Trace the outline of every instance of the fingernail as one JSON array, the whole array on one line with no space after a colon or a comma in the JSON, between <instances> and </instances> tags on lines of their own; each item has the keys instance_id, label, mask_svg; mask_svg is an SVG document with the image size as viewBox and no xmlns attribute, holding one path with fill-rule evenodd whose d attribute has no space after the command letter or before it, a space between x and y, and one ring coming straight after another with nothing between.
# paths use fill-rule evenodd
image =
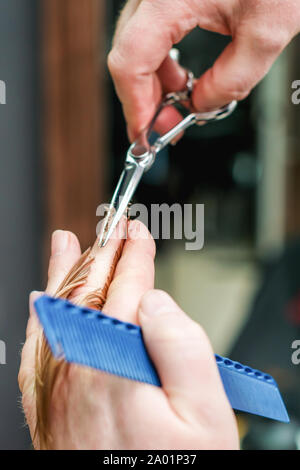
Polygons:
<instances>
[{"instance_id":1,"label":"fingernail","mask_svg":"<svg viewBox=\"0 0 300 470\"><path fill-rule=\"evenodd\" d=\"M57 255L61 254L66 251L68 243L68 233L62 230L57 230L52 234L51 253L53 255Z\"/></svg>"},{"instance_id":2,"label":"fingernail","mask_svg":"<svg viewBox=\"0 0 300 470\"><path fill-rule=\"evenodd\" d=\"M178 307L170 296L166 293L162 291L158 290L151 290L144 295L141 301L140 308L140 313L149 316L160 315L174 310L174 307Z\"/></svg>"}]
</instances>

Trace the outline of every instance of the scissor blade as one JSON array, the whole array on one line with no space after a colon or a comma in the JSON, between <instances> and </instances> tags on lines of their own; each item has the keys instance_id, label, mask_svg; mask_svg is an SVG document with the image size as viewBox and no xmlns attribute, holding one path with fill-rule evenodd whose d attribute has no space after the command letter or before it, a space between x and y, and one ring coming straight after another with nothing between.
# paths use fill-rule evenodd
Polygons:
<instances>
[{"instance_id":1,"label":"scissor blade","mask_svg":"<svg viewBox=\"0 0 300 470\"><path fill-rule=\"evenodd\" d=\"M137 164L132 163L127 165L122 173L108 210L108 214L113 214L112 217L109 217L103 227L99 240L99 246L104 247L112 235L118 223L121 219L127 208L142 177L144 172L144 168Z\"/></svg>"}]
</instances>

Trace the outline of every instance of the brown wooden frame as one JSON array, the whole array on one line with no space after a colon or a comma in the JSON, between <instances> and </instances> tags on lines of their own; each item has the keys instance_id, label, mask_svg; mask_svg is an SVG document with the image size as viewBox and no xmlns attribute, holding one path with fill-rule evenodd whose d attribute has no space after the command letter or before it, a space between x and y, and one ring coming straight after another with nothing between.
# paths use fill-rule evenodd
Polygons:
<instances>
[{"instance_id":1,"label":"brown wooden frame","mask_svg":"<svg viewBox=\"0 0 300 470\"><path fill-rule=\"evenodd\" d=\"M41 20L42 92L43 121L42 126L44 171L45 221L46 243L49 247L49 234L56 229L67 229L73 231L78 235L83 248L94 241L97 221L95 208L103 201L105 193L105 157L106 153L105 136L104 62L105 58L104 13L105 2L101 0L42 0Z\"/></svg>"}]
</instances>

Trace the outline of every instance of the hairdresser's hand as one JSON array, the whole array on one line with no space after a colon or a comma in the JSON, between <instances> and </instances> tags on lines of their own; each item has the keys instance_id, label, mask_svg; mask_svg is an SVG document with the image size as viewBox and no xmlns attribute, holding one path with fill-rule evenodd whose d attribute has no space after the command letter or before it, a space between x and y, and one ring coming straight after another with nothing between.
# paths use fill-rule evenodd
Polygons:
<instances>
[{"instance_id":1,"label":"hairdresser's hand","mask_svg":"<svg viewBox=\"0 0 300 470\"><path fill-rule=\"evenodd\" d=\"M153 290L155 245L144 227L136 222L130 224L129 235L108 293L108 298L103 311L107 314L127 321L140 323L148 350L162 381L162 389L75 365L71 366L67 375L62 375L55 387L52 398L50 431L53 437L53 448L58 449L229 449L238 447L237 429L234 416L224 392L210 344L202 328L188 317L165 292ZM36 337L39 327L32 303L38 294L32 294L31 299L31 315L27 333L27 340L23 351L20 375L20 385L23 392L23 404L32 434L35 426L35 405L32 388L34 372ZM48 292L55 291L65 275L81 254L77 238L70 233L63 242L63 236L59 231L53 239L49 273ZM40 445L35 441L36 449Z\"/></svg>"},{"instance_id":2,"label":"hairdresser's hand","mask_svg":"<svg viewBox=\"0 0 300 470\"><path fill-rule=\"evenodd\" d=\"M254 86L263 78L276 58L293 37L300 31L300 14L299 1L293 0L129 0L122 13L117 26L112 49L109 55L108 63L127 121L130 140L134 139L149 122L160 99L162 91L174 91L183 89L186 82L185 72L168 57L169 50L193 29L198 26L204 29L232 36L233 40L219 57L213 66L197 81L193 95L193 104L197 110L207 110L224 105L233 100L240 100L246 97ZM166 116L160 130L166 130L176 119L174 111ZM199 46L199 61L201 61L201 50Z\"/></svg>"}]
</instances>

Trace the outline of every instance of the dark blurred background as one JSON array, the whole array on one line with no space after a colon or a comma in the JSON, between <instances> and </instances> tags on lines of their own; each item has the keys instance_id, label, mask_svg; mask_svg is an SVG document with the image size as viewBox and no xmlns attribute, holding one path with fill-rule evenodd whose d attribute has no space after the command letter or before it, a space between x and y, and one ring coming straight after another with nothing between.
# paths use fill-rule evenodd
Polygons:
<instances>
[{"instance_id":1,"label":"dark blurred background","mask_svg":"<svg viewBox=\"0 0 300 470\"><path fill-rule=\"evenodd\" d=\"M291 417L291 425L286 425L241 414L238 418L243 448L300 448L300 366L291 364L292 342L300 337L300 192L300 164L299 139L300 107L291 103L291 83L300 77L299 55L300 41L296 38L276 63L267 77L226 121L188 130L184 139L161 156L140 185L134 200L145 203L205 203L205 247L199 252L185 251L184 240L158 240L156 287L167 290L188 313L205 327L213 344L215 352L273 374L280 386ZM27 300L30 290L44 289L51 232L55 229L73 230L79 237L84 249L95 239L96 207L109 199L121 170L128 144L122 111L106 68L106 57L109 50L116 20L123 0L0 0L0 77L7 85L7 105L0 105L0 208L2 260L0 271L0 339L6 343L6 365L0 365L0 449L30 449L30 441L21 410L17 382L17 375L28 312ZM196 29L180 43L181 62L198 76L209 67L228 42L228 38Z\"/></svg>"}]
</instances>

